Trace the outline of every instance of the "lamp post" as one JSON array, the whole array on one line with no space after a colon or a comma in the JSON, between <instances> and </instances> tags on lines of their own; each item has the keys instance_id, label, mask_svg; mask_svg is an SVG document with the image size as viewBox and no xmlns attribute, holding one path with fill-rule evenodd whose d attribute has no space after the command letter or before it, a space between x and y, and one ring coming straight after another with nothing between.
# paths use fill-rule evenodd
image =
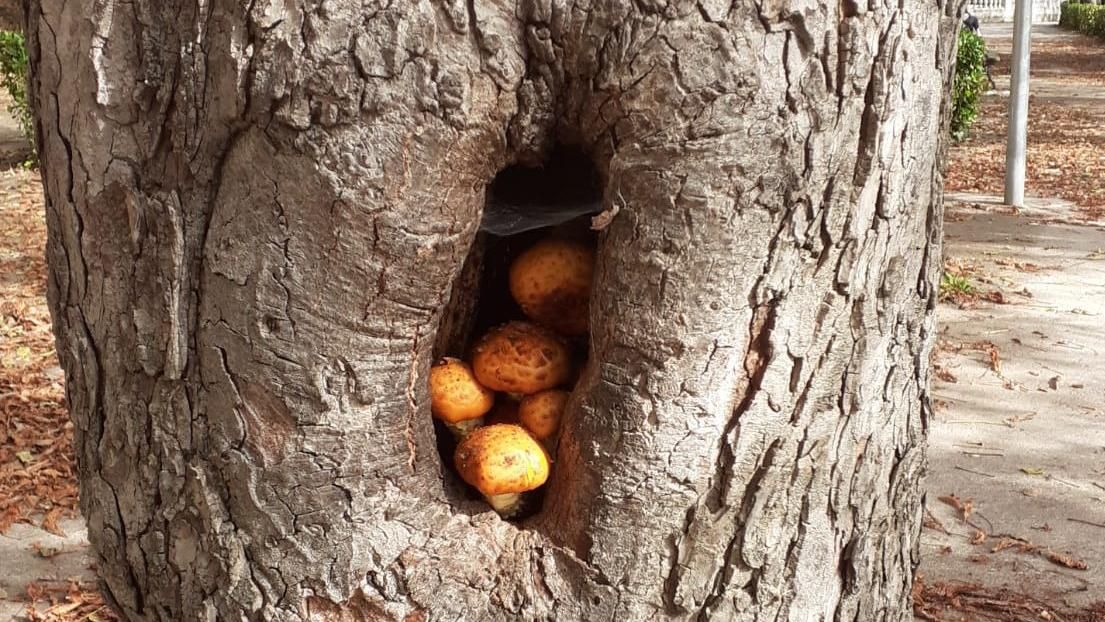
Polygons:
<instances>
[{"instance_id":1,"label":"lamp post","mask_svg":"<svg viewBox=\"0 0 1105 622\"><path fill-rule=\"evenodd\" d=\"M1014 15L1014 39L1011 63L1012 67L1009 112L1008 139L1007 145L1004 202L1012 206L1022 206L1024 201L1026 158L1027 117L1029 94L1030 43L1032 16L1032 0L1016 0Z\"/></svg>"}]
</instances>

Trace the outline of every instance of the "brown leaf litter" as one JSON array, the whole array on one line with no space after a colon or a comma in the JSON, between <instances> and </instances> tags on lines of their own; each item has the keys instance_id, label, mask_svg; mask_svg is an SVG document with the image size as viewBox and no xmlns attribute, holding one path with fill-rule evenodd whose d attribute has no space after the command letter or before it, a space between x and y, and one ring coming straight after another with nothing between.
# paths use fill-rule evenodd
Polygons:
<instances>
[{"instance_id":1,"label":"brown leaf litter","mask_svg":"<svg viewBox=\"0 0 1105 622\"><path fill-rule=\"evenodd\" d=\"M114 622L118 620L93 584L71 581L66 583L32 583L28 588L27 619L31 622Z\"/></svg>"},{"instance_id":2,"label":"brown leaf litter","mask_svg":"<svg viewBox=\"0 0 1105 622\"><path fill-rule=\"evenodd\" d=\"M57 366L49 313L46 305L45 222L41 188L36 171L12 170L0 173L0 273L6 278L0 279L0 534L17 522L35 523L50 533L64 536L60 521L77 514L77 489L73 447L73 428L65 408L62 372ZM26 619L32 622L111 622L118 619L110 610L93 584L68 582L37 582L28 586ZM38 546L38 554L47 556L52 552Z\"/></svg>"},{"instance_id":3,"label":"brown leaf litter","mask_svg":"<svg viewBox=\"0 0 1105 622\"><path fill-rule=\"evenodd\" d=\"M1057 565L1077 570L1088 570L1086 562L1069 554L1055 551L1050 548L1033 543L1027 539L1007 534L990 534L970 520L976 510L974 502L971 498L964 499L954 494L939 496L938 500L958 510L960 521L974 529L968 537L968 544L977 546L989 541L997 539L989 552L994 554L1011 549L1019 553L1037 555ZM950 533L941 522L926 509L925 527L938 528L946 534ZM989 561L984 555L976 554L969 559L977 563L985 563ZM983 516L985 522L990 523ZM1046 531L1050 531L1049 525Z\"/></svg>"},{"instance_id":4,"label":"brown leaf litter","mask_svg":"<svg viewBox=\"0 0 1105 622\"><path fill-rule=\"evenodd\" d=\"M1087 570L1088 566L1085 561L1074 557L1066 553L1061 553L1040 545L1035 544L1026 539L1006 534L994 537L1000 538L991 549L991 553L997 553L1009 549L1026 554L1036 554L1057 565L1077 570Z\"/></svg>"},{"instance_id":5,"label":"brown leaf litter","mask_svg":"<svg viewBox=\"0 0 1105 622\"><path fill-rule=\"evenodd\" d=\"M1039 593L1029 588L1024 590L988 589L977 584L954 582L940 582L928 583L923 576L918 576L913 586L912 595L913 610L917 619L932 622L1105 622L1105 601L1097 603L1086 609L1076 610L1065 605L1059 597Z\"/></svg>"},{"instance_id":6,"label":"brown leaf litter","mask_svg":"<svg viewBox=\"0 0 1105 622\"><path fill-rule=\"evenodd\" d=\"M45 530L60 534L59 520L76 514L77 490L72 445L72 426L65 408L61 375L57 366L45 297L46 269L44 258L45 226L40 185L32 172L17 170L0 173L0 273L8 277L0 281L0 534L16 522L38 521Z\"/></svg>"},{"instance_id":7,"label":"brown leaf litter","mask_svg":"<svg viewBox=\"0 0 1105 622\"><path fill-rule=\"evenodd\" d=\"M1028 125L1027 186L1034 195L1065 199L1077 205L1079 216L1090 221L1105 218L1105 184L1098 183L1105 177L1105 158L1099 157L1105 150L1105 126L1101 125L1099 112L1082 102L1060 102L1041 99L1033 102ZM946 181L946 190L1001 195L1003 191L1004 166L1007 120L1006 101L1000 97L986 96L983 101L978 119L972 129L970 138L949 151Z\"/></svg>"}]
</instances>

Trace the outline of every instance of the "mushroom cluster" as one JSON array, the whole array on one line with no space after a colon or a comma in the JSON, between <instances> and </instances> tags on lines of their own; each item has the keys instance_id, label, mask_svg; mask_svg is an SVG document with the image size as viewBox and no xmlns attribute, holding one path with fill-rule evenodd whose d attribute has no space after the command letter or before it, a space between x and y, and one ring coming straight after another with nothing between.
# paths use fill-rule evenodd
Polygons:
<instances>
[{"instance_id":1,"label":"mushroom cluster","mask_svg":"<svg viewBox=\"0 0 1105 622\"><path fill-rule=\"evenodd\" d=\"M555 448L561 421L577 371L568 340L584 337L588 333L590 292L594 263L594 249L582 243L550 237L529 248L516 258L509 269L509 291L527 319L510 321L490 330L476 342L467 361L445 357L432 367L429 379L432 412L458 440L453 462L462 479L481 492L490 505L505 518L515 515L521 508L522 494L543 486L549 475L550 453Z\"/></svg>"}]
</instances>

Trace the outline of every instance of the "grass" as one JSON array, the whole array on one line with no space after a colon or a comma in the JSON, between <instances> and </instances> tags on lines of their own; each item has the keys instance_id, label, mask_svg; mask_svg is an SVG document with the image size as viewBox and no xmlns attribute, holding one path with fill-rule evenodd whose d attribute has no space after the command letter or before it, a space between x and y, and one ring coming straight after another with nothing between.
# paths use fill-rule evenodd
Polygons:
<instances>
[{"instance_id":1,"label":"grass","mask_svg":"<svg viewBox=\"0 0 1105 622\"><path fill-rule=\"evenodd\" d=\"M976 292L976 288L971 283L969 279L963 276L954 274L945 271L941 278L939 296L941 300L948 300L972 295Z\"/></svg>"}]
</instances>

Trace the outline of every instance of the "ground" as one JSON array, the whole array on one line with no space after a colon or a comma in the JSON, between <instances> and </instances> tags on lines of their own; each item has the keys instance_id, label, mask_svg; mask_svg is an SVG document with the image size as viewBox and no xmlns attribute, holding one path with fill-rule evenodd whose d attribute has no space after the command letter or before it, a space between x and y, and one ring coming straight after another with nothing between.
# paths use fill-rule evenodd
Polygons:
<instances>
[{"instance_id":1,"label":"ground","mask_svg":"<svg viewBox=\"0 0 1105 622\"><path fill-rule=\"evenodd\" d=\"M1011 28L996 25L983 27L988 46L1003 58L994 70L998 91L988 95L970 140L953 148L949 162L945 258L951 278L945 281L945 302L939 307L940 337L935 359L937 414L931 428L927 501L917 613L924 620L1105 620L1105 443L1105 330L1105 183L1105 42L1074 35L1052 26L1034 27L1029 135L1028 206L1018 211L1001 206L1002 185Z\"/></svg>"},{"instance_id":2,"label":"ground","mask_svg":"<svg viewBox=\"0 0 1105 622\"><path fill-rule=\"evenodd\" d=\"M917 619L946 621L1005 620L1105 621L1105 523L1105 333L1101 329L1105 312L1105 161L1105 43L1044 26L1034 29L1033 97L1030 111L1029 194L1037 196L1024 210L1005 209L993 194L1001 192L1010 30L999 26L983 29L990 46L1004 57L995 70L998 91L987 96L982 117L968 141L953 148L950 159L946 255L949 275L939 310L940 344L935 357L937 412L931 428L930 469L920 578L915 593ZM45 284L43 208L37 174L18 167L26 150L9 118L0 120L0 174L0 569L0 620L106 621L113 619L94 591L84 528L76 513L70 430L43 297Z\"/></svg>"}]
</instances>

